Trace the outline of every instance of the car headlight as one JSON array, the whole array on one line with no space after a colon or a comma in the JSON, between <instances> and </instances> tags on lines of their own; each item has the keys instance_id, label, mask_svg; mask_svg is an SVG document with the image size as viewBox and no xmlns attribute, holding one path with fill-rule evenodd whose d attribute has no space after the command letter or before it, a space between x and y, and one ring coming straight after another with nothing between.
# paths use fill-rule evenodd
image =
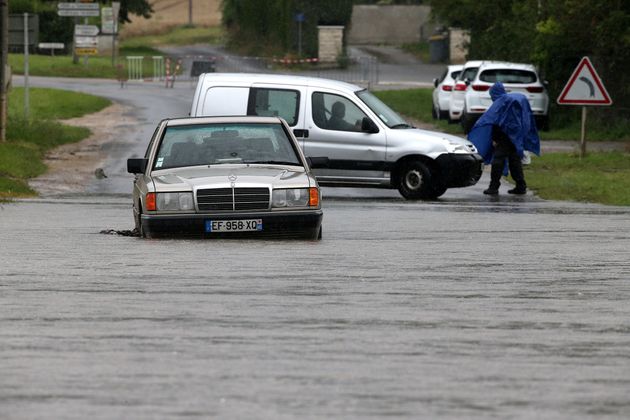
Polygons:
<instances>
[{"instance_id":1,"label":"car headlight","mask_svg":"<svg viewBox=\"0 0 630 420\"><path fill-rule=\"evenodd\" d=\"M449 153L474 153L476 152L476 148L474 148L474 145L471 149L469 146L457 143L449 142Z\"/></svg>"},{"instance_id":2,"label":"car headlight","mask_svg":"<svg viewBox=\"0 0 630 420\"><path fill-rule=\"evenodd\" d=\"M156 198L157 211L189 211L194 209L193 196L192 192L170 192L168 193L157 193Z\"/></svg>"},{"instance_id":3,"label":"car headlight","mask_svg":"<svg viewBox=\"0 0 630 420\"><path fill-rule=\"evenodd\" d=\"M314 187L310 188L280 189L274 189L272 193L272 208L295 207L319 207L319 189Z\"/></svg>"}]
</instances>

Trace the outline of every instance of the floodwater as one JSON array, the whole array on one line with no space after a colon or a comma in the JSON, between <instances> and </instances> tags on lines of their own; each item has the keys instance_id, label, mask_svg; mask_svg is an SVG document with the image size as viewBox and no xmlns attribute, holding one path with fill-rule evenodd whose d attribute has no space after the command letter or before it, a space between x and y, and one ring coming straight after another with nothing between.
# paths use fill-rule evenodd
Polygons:
<instances>
[{"instance_id":1,"label":"floodwater","mask_svg":"<svg viewBox=\"0 0 630 420\"><path fill-rule=\"evenodd\" d=\"M126 230L133 228L129 196L94 196L41 199L1 205L0 220L0 419L147 419L200 418L312 419L419 418L468 419L472 418L523 419L630 418L630 221L626 208L529 202L456 202L410 203L386 195L377 199L343 199L334 195L325 200L323 241L145 240L129 236L99 234L103 229Z\"/></svg>"}]
</instances>

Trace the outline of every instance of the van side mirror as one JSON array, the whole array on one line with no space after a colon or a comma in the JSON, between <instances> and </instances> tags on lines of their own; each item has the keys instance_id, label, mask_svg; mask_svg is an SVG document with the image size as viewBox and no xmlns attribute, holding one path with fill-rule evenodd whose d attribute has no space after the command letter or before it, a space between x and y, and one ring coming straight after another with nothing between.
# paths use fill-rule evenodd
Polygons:
<instances>
[{"instance_id":1,"label":"van side mirror","mask_svg":"<svg viewBox=\"0 0 630 420\"><path fill-rule=\"evenodd\" d=\"M379 130L375 123L370 119L368 117L364 117L362 120L361 125L361 131L369 133L377 133L380 131Z\"/></svg>"},{"instance_id":2,"label":"van side mirror","mask_svg":"<svg viewBox=\"0 0 630 420\"><path fill-rule=\"evenodd\" d=\"M329 166L329 158L327 157L306 157L306 158L308 164L311 169L324 168L328 168Z\"/></svg>"},{"instance_id":3,"label":"van side mirror","mask_svg":"<svg viewBox=\"0 0 630 420\"><path fill-rule=\"evenodd\" d=\"M145 172L148 163L148 159L142 158L129 158L127 162L127 170L129 173L136 174L140 174Z\"/></svg>"}]
</instances>

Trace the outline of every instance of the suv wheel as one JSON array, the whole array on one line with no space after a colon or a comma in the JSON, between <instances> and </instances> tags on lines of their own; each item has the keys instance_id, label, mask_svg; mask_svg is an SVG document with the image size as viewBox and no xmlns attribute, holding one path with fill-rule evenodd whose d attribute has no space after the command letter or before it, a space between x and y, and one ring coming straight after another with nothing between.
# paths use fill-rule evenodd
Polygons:
<instances>
[{"instance_id":1,"label":"suv wheel","mask_svg":"<svg viewBox=\"0 0 630 420\"><path fill-rule=\"evenodd\" d=\"M439 119L439 112L436 108L434 103L432 106L432 117L435 121L435 119Z\"/></svg>"},{"instance_id":2,"label":"suv wheel","mask_svg":"<svg viewBox=\"0 0 630 420\"><path fill-rule=\"evenodd\" d=\"M429 169L424 163L419 160L414 160L403 164L403 165L398 178L398 189L400 193L405 199L412 200L433 198L431 196L435 193L431 187L431 173Z\"/></svg>"}]
</instances>

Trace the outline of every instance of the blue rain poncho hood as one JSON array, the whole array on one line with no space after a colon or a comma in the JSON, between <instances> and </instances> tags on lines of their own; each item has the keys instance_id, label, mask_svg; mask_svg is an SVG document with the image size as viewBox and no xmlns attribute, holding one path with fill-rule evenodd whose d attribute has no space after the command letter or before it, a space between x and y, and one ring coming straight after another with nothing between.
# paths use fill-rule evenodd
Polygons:
<instances>
[{"instance_id":1,"label":"blue rain poncho hood","mask_svg":"<svg viewBox=\"0 0 630 420\"><path fill-rule=\"evenodd\" d=\"M494 150L492 144L492 126L497 125L510 139L515 146L519 157L523 158L525 150L540 156L540 142L534 117L529 103L525 95L518 93L507 93L502 83L497 81L491 88L489 92L493 103L474 125L468 136L469 140L475 145L486 164L491 163Z\"/></svg>"}]
</instances>

